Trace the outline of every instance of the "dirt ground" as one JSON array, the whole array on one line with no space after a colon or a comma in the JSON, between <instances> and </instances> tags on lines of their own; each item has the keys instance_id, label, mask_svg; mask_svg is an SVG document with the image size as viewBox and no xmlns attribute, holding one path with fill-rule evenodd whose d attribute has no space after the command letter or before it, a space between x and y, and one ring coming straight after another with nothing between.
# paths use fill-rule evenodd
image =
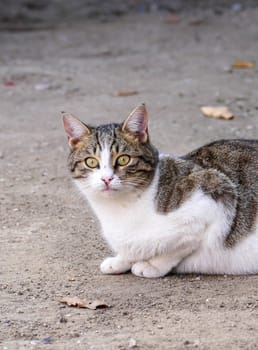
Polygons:
<instances>
[{"instance_id":1,"label":"dirt ground","mask_svg":"<svg viewBox=\"0 0 258 350\"><path fill-rule=\"evenodd\" d=\"M221 138L258 138L258 67L247 69L232 69L231 64L236 60L256 61L258 51L258 9L238 11L227 11L219 15L200 10L181 14L179 23L166 23L164 14L136 15L103 21L87 20L75 23L61 23L57 26L34 31L0 31L0 96L1 101L0 118L1 128L0 175L1 223L0 248L1 265L0 272L0 348L4 350L23 349L97 349L235 349L258 349L258 276L225 276L173 275L160 279L146 280L131 275L107 276L100 274L99 264L110 252L100 235L98 224L91 211L72 184L66 166L68 148L59 113L64 109L93 124L111 121L122 121L136 105L145 101L149 110L151 138L161 151L182 154L209 141ZM56 298L67 295L93 299L102 299L113 307L94 311L69 307L57 302ZM209 119L201 116L200 105L226 105L235 113L235 119L229 121ZM113 96L118 89L137 90L137 95L126 97Z\"/></svg>"}]
</instances>

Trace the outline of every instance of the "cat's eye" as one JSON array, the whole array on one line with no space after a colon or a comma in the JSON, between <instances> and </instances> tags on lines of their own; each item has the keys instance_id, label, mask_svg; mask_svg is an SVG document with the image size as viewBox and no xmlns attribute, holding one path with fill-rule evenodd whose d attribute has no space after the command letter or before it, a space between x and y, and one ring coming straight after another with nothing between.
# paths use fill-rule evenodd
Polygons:
<instances>
[{"instance_id":1,"label":"cat's eye","mask_svg":"<svg viewBox=\"0 0 258 350\"><path fill-rule=\"evenodd\" d=\"M99 163L97 159L92 157L89 157L85 159L85 163L88 167L93 169L97 167L98 167Z\"/></svg>"},{"instance_id":2,"label":"cat's eye","mask_svg":"<svg viewBox=\"0 0 258 350\"><path fill-rule=\"evenodd\" d=\"M122 155L118 157L116 161L116 164L120 166L124 166L128 164L130 160L130 156L126 155Z\"/></svg>"}]
</instances>

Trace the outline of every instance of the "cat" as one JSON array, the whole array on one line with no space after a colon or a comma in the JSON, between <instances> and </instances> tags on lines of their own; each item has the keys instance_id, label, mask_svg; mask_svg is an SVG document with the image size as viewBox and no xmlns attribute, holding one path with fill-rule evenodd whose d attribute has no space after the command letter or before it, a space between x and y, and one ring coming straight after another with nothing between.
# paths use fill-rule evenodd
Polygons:
<instances>
[{"instance_id":1,"label":"cat","mask_svg":"<svg viewBox=\"0 0 258 350\"><path fill-rule=\"evenodd\" d=\"M147 109L144 104L134 109L125 121L120 124L114 123L93 127L85 124L72 115L63 112L64 125L71 151L68 161L68 166L76 184L88 201L100 222L103 235L115 255L107 258L99 265L103 274L121 274L130 271L137 276L151 278L162 277L171 272L179 273L228 274L258 274L258 140L221 140L205 145L190 153L180 157L160 154L149 140Z\"/></svg>"}]
</instances>

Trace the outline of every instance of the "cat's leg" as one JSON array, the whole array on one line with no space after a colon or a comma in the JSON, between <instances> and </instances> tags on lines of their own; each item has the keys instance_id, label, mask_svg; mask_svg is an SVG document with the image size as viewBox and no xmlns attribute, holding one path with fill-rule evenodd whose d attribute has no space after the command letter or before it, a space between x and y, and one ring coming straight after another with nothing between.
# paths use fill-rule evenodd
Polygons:
<instances>
[{"instance_id":1,"label":"cat's leg","mask_svg":"<svg viewBox=\"0 0 258 350\"><path fill-rule=\"evenodd\" d=\"M110 257L106 258L102 263L101 262L100 269L103 274L121 274L126 272L130 270L132 265L132 263L121 258L122 257L118 255L114 257Z\"/></svg>"},{"instance_id":2,"label":"cat's leg","mask_svg":"<svg viewBox=\"0 0 258 350\"><path fill-rule=\"evenodd\" d=\"M146 261L142 261L134 263L131 270L134 275L141 277L151 278L155 278L164 276L169 273L172 269L174 267L177 265L180 259L175 258L170 255L160 255L162 256L157 256L150 259Z\"/></svg>"}]
</instances>

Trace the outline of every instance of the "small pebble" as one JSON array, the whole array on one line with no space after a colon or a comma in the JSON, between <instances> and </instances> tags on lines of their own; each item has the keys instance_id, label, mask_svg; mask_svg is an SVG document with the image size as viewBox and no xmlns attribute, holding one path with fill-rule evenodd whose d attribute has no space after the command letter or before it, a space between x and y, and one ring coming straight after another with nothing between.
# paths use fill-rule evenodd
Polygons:
<instances>
[{"instance_id":1,"label":"small pebble","mask_svg":"<svg viewBox=\"0 0 258 350\"><path fill-rule=\"evenodd\" d=\"M234 3L233 5L232 3L231 10L231 11L236 12L241 12L243 8L242 9L242 4L240 3Z\"/></svg>"},{"instance_id":2,"label":"small pebble","mask_svg":"<svg viewBox=\"0 0 258 350\"><path fill-rule=\"evenodd\" d=\"M35 90L40 91L47 90L51 88L51 84L49 83L42 83L34 85Z\"/></svg>"},{"instance_id":3,"label":"small pebble","mask_svg":"<svg viewBox=\"0 0 258 350\"><path fill-rule=\"evenodd\" d=\"M136 340L134 338L130 338L129 343L128 345L129 349L136 348L137 346Z\"/></svg>"},{"instance_id":4,"label":"small pebble","mask_svg":"<svg viewBox=\"0 0 258 350\"><path fill-rule=\"evenodd\" d=\"M40 340L35 339L31 341L32 346L33 345L42 344L51 344L53 341L51 337L47 337L45 338L44 338Z\"/></svg>"}]
</instances>

